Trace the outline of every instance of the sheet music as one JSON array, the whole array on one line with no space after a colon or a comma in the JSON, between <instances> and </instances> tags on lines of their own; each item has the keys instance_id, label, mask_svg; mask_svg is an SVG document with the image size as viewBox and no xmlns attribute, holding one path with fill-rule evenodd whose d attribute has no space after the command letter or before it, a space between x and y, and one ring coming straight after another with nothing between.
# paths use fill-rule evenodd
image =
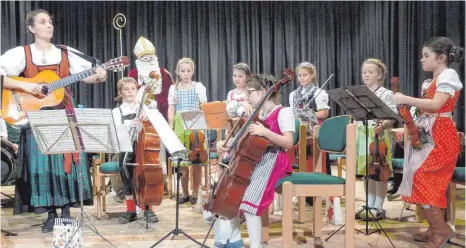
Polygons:
<instances>
[{"instance_id":1,"label":"sheet music","mask_svg":"<svg viewBox=\"0 0 466 248\"><path fill-rule=\"evenodd\" d=\"M39 148L43 154L59 154L73 152L78 152L77 148L75 145L71 131L68 125L68 119L65 110L48 110L46 111L33 111L27 112L27 114L31 128L35 137Z\"/></svg>"},{"instance_id":2,"label":"sheet music","mask_svg":"<svg viewBox=\"0 0 466 248\"><path fill-rule=\"evenodd\" d=\"M203 112L200 110L187 110L185 111L181 111L180 113L183 120L184 128L187 130L204 130L208 129L206 119Z\"/></svg>"},{"instance_id":3,"label":"sheet music","mask_svg":"<svg viewBox=\"0 0 466 248\"><path fill-rule=\"evenodd\" d=\"M120 140L117 135L117 129L115 126L111 109L83 108L74 108L74 114L75 120L67 116L66 110L47 110L27 112L28 119L41 152L45 154L60 154L73 152L118 153L121 151L132 151L132 147L129 140L127 129L117 128L123 133ZM74 138L72 130L76 130L76 135Z\"/></svg>"},{"instance_id":4,"label":"sheet music","mask_svg":"<svg viewBox=\"0 0 466 248\"><path fill-rule=\"evenodd\" d=\"M145 105L143 105L143 110L157 132L161 140L169 152L173 156L171 157L181 158L183 159L187 157L188 153L186 149L167 122L161 113L156 109L150 109Z\"/></svg>"},{"instance_id":5,"label":"sheet music","mask_svg":"<svg viewBox=\"0 0 466 248\"><path fill-rule=\"evenodd\" d=\"M76 120L79 125L79 129L81 134L85 152L101 152L105 151L109 153L115 153L120 152L119 143L111 109L83 108L75 109Z\"/></svg>"}]
</instances>

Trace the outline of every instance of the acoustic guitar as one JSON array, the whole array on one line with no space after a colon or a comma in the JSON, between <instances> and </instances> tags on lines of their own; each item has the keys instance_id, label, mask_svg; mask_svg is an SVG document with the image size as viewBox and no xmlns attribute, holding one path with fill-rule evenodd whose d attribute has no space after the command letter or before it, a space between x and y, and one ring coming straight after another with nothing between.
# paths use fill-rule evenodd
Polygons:
<instances>
[{"instance_id":1,"label":"acoustic guitar","mask_svg":"<svg viewBox=\"0 0 466 248\"><path fill-rule=\"evenodd\" d=\"M60 79L57 73L49 70L43 71L32 78L10 77L13 79L24 82L43 84L42 93L43 95L38 96L17 90L11 90L3 89L2 94L2 105L1 116L9 125L23 125L28 123L26 112L29 111L34 111L48 109L63 109L67 104L65 96L65 87L80 81L81 80L95 74L96 68L100 67L108 71L117 71L122 70L129 65L129 58L123 55L122 57L116 58L94 68Z\"/></svg>"}]
</instances>

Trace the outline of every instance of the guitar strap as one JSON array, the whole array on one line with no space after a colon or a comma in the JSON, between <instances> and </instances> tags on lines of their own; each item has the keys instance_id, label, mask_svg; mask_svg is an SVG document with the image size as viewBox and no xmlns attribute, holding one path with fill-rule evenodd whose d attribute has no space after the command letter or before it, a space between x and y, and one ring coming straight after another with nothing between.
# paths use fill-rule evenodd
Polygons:
<instances>
[{"instance_id":1,"label":"guitar strap","mask_svg":"<svg viewBox=\"0 0 466 248\"><path fill-rule=\"evenodd\" d=\"M82 53L76 52L72 50L67 48L67 46L58 44L60 45L55 45L56 47L66 51L71 52L76 55L91 63L92 63L92 67L94 67L97 65L99 65L103 63L98 59L94 57L86 55Z\"/></svg>"}]
</instances>

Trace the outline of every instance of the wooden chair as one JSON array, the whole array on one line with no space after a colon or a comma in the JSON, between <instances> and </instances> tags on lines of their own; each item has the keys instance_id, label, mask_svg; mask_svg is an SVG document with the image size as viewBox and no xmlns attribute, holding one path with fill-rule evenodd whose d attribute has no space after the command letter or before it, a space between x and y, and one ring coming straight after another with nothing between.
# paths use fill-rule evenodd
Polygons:
<instances>
[{"instance_id":1,"label":"wooden chair","mask_svg":"<svg viewBox=\"0 0 466 248\"><path fill-rule=\"evenodd\" d=\"M114 175L118 175L120 170L119 161L111 161L105 162L105 154L100 152L100 155L93 158L92 160L92 164L94 172L93 175L94 183L94 187L96 191L96 200L97 218L101 220L102 213L106 211L106 178Z\"/></svg>"},{"instance_id":2,"label":"wooden chair","mask_svg":"<svg viewBox=\"0 0 466 248\"><path fill-rule=\"evenodd\" d=\"M449 187L447 193L447 204L446 215L448 224L452 227L453 230L456 230L454 223L455 218L456 214L456 185L458 184L465 185L466 174L465 167L465 138L464 133L460 132L458 134L460 141L460 155L458 158L456 167ZM463 237L464 239L464 234Z\"/></svg>"},{"instance_id":3,"label":"wooden chair","mask_svg":"<svg viewBox=\"0 0 466 248\"><path fill-rule=\"evenodd\" d=\"M215 145L213 148L210 145L210 141L208 140L209 157L209 161L207 165L202 167L204 167L204 186L209 189L211 181L209 180L212 173L211 166L213 165L212 161L217 163L218 156ZM176 175L173 174L173 166L170 157L167 161L167 178L168 198L174 198L174 193L176 190ZM216 141L225 136L223 129L217 129L219 130L209 131L211 133L216 132ZM192 190L193 184L193 177L192 168L190 165L189 170L190 174L189 182L191 186L190 187ZM207 134L205 137L207 141ZM210 139L210 134L209 137Z\"/></svg>"},{"instance_id":4,"label":"wooden chair","mask_svg":"<svg viewBox=\"0 0 466 248\"><path fill-rule=\"evenodd\" d=\"M281 192L283 200L283 214L282 218L283 242L282 247L287 248L293 247L293 210L292 197L301 197L314 196L313 219L314 238L321 238L322 218L322 203L323 197L338 196L345 196L345 202L346 218L345 245L350 248L354 247L354 233L355 221L354 217L355 205L355 185L356 163L356 124L351 124L351 117L345 115L326 119L321 126L316 126L314 131L315 137L314 156L315 172L300 172L294 173L290 176L283 178L277 182L277 190ZM322 169L322 151L333 153L346 153L347 167L346 179L321 173Z\"/></svg>"}]
</instances>

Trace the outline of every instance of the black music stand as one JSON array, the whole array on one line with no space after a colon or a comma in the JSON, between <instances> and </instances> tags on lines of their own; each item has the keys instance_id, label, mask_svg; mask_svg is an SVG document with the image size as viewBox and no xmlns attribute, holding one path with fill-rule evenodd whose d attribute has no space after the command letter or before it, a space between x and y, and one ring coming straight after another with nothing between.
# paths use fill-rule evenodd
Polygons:
<instances>
[{"instance_id":1,"label":"black music stand","mask_svg":"<svg viewBox=\"0 0 466 248\"><path fill-rule=\"evenodd\" d=\"M38 146L43 154L57 154L86 152L101 153L117 153L133 149L128 141L129 138L122 138L127 132L124 127L116 128L111 109L75 108L77 109L59 110L45 110L41 111L27 112L30 126L37 141ZM97 228L93 224L83 208L83 169L87 169L85 163L81 160L81 164L78 168L79 178L78 182L79 186L80 212L77 218L78 226L67 242L64 247L66 248L78 231L84 224L84 217L86 217L91 226L88 226L92 231L115 248L116 246L98 232Z\"/></svg>"},{"instance_id":2,"label":"black music stand","mask_svg":"<svg viewBox=\"0 0 466 248\"><path fill-rule=\"evenodd\" d=\"M181 234L200 246L202 248L210 248L196 240L181 229L179 227L179 193L181 174L182 174L180 170L181 162L187 155L185 152L180 152L179 154L173 153L171 154L173 159L177 161L177 166L175 167L176 179L176 211L175 228L151 246L151 248L155 247L171 235L173 235L172 238L173 239L175 235L177 236ZM202 111L192 110L194 111L189 111L181 112L181 118L182 116L184 126L186 130L207 130L207 125L206 120Z\"/></svg>"},{"instance_id":3,"label":"black music stand","mask_svg":"<svg viewBox=\"0 0 466 248\"><path fill-rule=\"evenodd\" d=\"M356 231L368 236L374 233L382 231L394 248L394 245L378 221L369 209L367 205L368 199L368 179L370 179L369 172L369 153L368 149L369 145L368 138L368 121L373 119L386 120L395 120L402 121L396 113L391 110L388 106L367 87L362 85L357 86L352 86L344 87L326 91L330 98L346 111L350 113L356 121L363 121L366 133L366 175L364 176L365 182L366 204L355 216L359 215L362 211L366 210L366 216L371 215L376 225L376 230L369 232L368 224L369 220L366 217L366 228L365 232L356 229ZM342 225L329 236L329 237L324 240L327 241L346 225ZM349 215L353 213L345 213Z\"/></svg>"}]
</instances>

